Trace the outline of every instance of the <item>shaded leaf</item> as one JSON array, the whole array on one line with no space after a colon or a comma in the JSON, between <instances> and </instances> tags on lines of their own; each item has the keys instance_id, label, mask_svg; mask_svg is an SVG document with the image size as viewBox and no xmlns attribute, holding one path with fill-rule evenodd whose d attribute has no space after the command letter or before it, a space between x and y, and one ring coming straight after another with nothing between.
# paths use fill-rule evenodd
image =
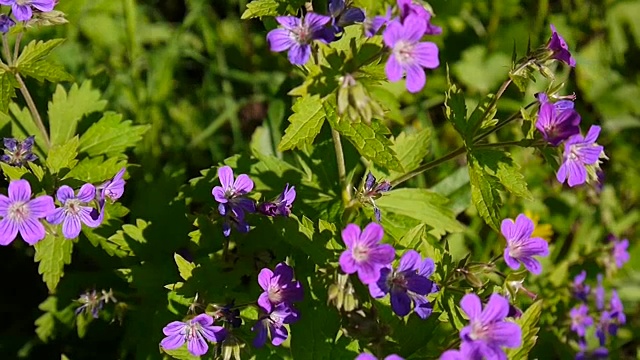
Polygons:
<instances>
[{"instance_id":1,"label":"shaded leaf","mask_svg":"<svg viewBox=\"0 0 640 360\"><path fill-rule=\"evenodd\" d=\"M50 150L46 162L47 167L51 170L51 173L56 173L65 168L72 169L78 161L76 159L79 141L77 136L63 144L54 146Z\"/></svg>"},{"instance_id":2,"label":"shaded leaf","mask_svg":"<svg viewBox=\"0 0 640 360\"><path fill-rule=\"evenodd\" d=\"M133 146L142 139L142 135L150 128L150 125L133 125L131 120L122 121L122 115L111 112L106 112L98 122L94 124L81 136L80 141L79 152L87 153L89 156L106 155L109 157L119 155L128 148Z\"/></svg>"},{"instance_id":3,"label":"shaded leaf","mask_svg":"<svg viewBox=\"0 0 640 360\"><path fill-rule=\"evenodd\" d=\"M296 101L292 107L293 113L289 118L290 124L285 131L278 148L281 151L297 148L301 148L305 145L312 144L315 138L321 130L325 117L325 112L320 97L316 95L312 96L306 95Z\"/></svg>"},{"instance_id":4,"label":"shaded leaf","mask_svg":"<svg viewBox=\"0 0 640 360\"><path fill-rule=\"evenodd\" d=\"M38 271L42 276L50 292L54 292L60 280L64 274L64 264L71 264L71 257L73 246L73 242L61 236L56 236L48 234L45 238L34 245L35 251L35 261L39 263Z\"/></svg>"},{"instance_id":5,"label":"shaded leaf","mask_svg":"<svg viewBox=\"0 0 640 360\"><path fill-rule=\"evenodd\" d=\"M469 176L471 187L472 202L474 203L479 213L486 223L491 226L494 230L499 231L501 221L500 216L501 199L498 190L499 184L495 179L485 173L473 156L468 155L469 167Z\"/></svg>"}]
</instances>

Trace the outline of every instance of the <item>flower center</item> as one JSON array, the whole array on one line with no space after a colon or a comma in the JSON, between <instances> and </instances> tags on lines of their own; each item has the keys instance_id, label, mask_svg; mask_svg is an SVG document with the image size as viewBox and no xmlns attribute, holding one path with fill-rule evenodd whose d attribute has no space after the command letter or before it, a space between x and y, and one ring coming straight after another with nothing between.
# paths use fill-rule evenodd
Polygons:
<instances>
[{"instance_id":1,"label":"flower center","mask_svg":"<svg viewBox=\"0 0 640 360\"><path fill-rule=\"evenodd\" d=\"M390 288L398 290L402 290L406 291L408 287L408 282L406 278L403 273L399 272L400 273L394 273L388 280L388 284Z\"/></svg>"},{"instance_id":2,"label":"flower center","mask_svg":"<svg viewBox=\"0 0 640 360\"><path fill-rule=\"evenodd\" d=\"M366 247L359 244L358 244L353 248L352 253L352 255L355 260L359 263L365 261L369 258L369 249Z\"/></svg>"},{"instance_id":3,"label":"flower center","mask_svg":"<svg viewBox=\"0 0 640 360\"><path fill-rule=\"evenodd\" d=\"M66 201L64 205L67 213L69 213L73 215L77 215L80 213L81 209L80 200L76 199L70 199Z\"/></svg>"},{"instance_id":4,"label":"flower center","mask_svg":"<svg viewBox=\"0 0 640 360\"><path fill-rule=\"evenodd\" d=\"M301 26L295 28L291 30L294 40L300 44L303 44L308 43L311 37L311 33L309 28L305 25L299 25Z\"/></svg>"},{"instance_id":5,"label":"flower center","mask_svg":"<svg viewBox=\"0 0 640 360\"><path fill-rule=\"evenodd\" d=\"M28 5L33 1L31 0L16 0L16 4L18 5L25 6L23 5Z\"/></svg>"},{"instance_id":6,"label":"flower center","mask_svg":"<svg viewBox=\"0 0 640 360\"><path fill-rule=\"evenodd\" d=\"M283 301L282 300L283 295L280 287L274 286L270 286L269 288L268 295L269 301L274 304L278 304Z\"/></svg>"},{"instance_id":7,"label":"flower center","mask_svg":"<svg viewBox=\"0 0 640 360\"><path fill-rule=\"evenodd\" d=\"M483 340L487 337L488 333L488 327L483 325L480 321L474 321L470 324L472 328L469 336L470 336L472 340Z\"/></svg>"},{"instance_id":8,"label":"flower center","mask_svg":"<svg viewBox=\"0 0 640 360\"><path fill-rule=\"evenodd\" d=\"M190 321L190 322L185 328L185 336L188 341L189 341L198 337L197 336L198 332L200 332L201 326L200 324L196 322Z\"/></svg>"},{"instance_id":9,"label":"flower center","mask_svg":"<svg viewBox=\"0 0 640 360\"><path fill-rule=\"evenodd\" d=\"M18 201L10 205L7 211L7 216L10 220L14 221L18 221L20 222L25 220L29 217L30 213L29 208L26 202L22 202Z\"/></svg>"},{"instance_id":10,"label":"flower center","mask_svg":"<svg viewBox=\"0 0 640 360\"><path fill-rule=\"evenodd\" d=\"M415 44L413 43L402 40L397 42L393 48L393 53L395 56L397 61L402 65L413 63L414 59L414 53Z\"/></svg>"}]
</instances>

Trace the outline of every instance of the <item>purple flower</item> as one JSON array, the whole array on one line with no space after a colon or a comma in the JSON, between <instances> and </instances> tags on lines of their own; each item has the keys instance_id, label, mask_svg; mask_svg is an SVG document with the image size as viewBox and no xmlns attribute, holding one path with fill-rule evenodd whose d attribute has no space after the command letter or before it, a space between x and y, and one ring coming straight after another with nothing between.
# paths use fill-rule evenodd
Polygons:
<instances>
[{"instance_id":1,"label":"purple flower","mask_svg":"<svg viewBox=\"0 0 640 360\"><path fill-rule=\"evenodd\" d=\"M479 348L471 345L467 342L462 342L460 350L447 350L441 355L440 360L484 360L483 354L479 350ZM499 358L504 358L504 352L496 355L498 359Z\"/></svg>"},{"instance_id":2,"label":"purple flower","mask_svg":"<svg viewBox=\"0 0 640 360\"><path fill-rule=\"evenodd\" d=\"M590 286L585 284L584 283L586 279L587 274L585 270L584 270L575 277L572 286L572 291L574 296L581 301L586 302L589 294L590 294Z\"/></svg>"},{"instance_id":3,"label":"purple flower","mask_svg":"<svg viewBox=\"0 0 640 360\"><path fill-rule=\"evenodd\" d=\"M387 13L383 16L378 15L370 17L366 16L363 22L364 32L365 36L369 38L375 36L380 30L380 29L390 21L392 11L391 7L387 7Z\"/></svg>"},{"instance_id":4,"label":"purple flower","mask_svg":"<svg viewBox=\"0 0 640 360\"><path fill-rule=\"evenodd\" d=\"M375 203L375 200L382 196L382 193L387 192L391 189L391 184L387 181L382 181L378 183L372 173L368 172L362 191L359 195L360 201L363 203L367 203L372 205L374 209L374 214L377 222L379 223L381 220L381 214L380 210Z\"/></svg>"},{"instance_id":5,"label":"purple flower","mask_svg":"<svg viewBox=\"0 0 640 360\"><path fill-rule=\"evenodd\" d=\"M522 339L521 328L516 324L504 320L509 312L509 303L507 299L496 293L492 294L483 310L480 298L476 295L472 293L464 296L460 303L462 310L468 315L470 323L460 331L460 335L464 347L465 342L469 346L465 350L467 354L478 354L489 359L504 359L505 355L501 347L517 348L521 345Z\"/></svg>"},{"instance_id":6,"label":"purple flower","mask_svg":"<svg viewBox=\"0 0 640 360\"><path fill-rule=\"evenodd\" d=\"M82 312L91 313L93 318L99 318L99 311L102 309L103 305L102 297L98 295L97 291L95 289L90 292L88 291L80 295L80 297L77 301L81 303L81 304L75 311L76 316Z\"/></svg>"},{"instance_id":7,"label":"purple flower","mask_svg":"<svg viewBox=\"0 0 640 360\"><path fill-rule=\"evenodd\" d=\"M377 357L369 353L361 353L354 359L357 360L377 360ZM404 360L403 358L398 355L394 354L392 354L385 357L384 360Z\"/></svg>"},{"instance_id":8,"label":"purple flower","mask_svg":"<svg viewBox=\"0 0 640 360\"><path fill-rule=\"evenodd\" d=\"M303 291L300 283L293 280L293 269L285 263L279 263L272 272L269 268L263 268L258 275L258 283L264 291L259 297L258 301L258 305L262 307L266 312L270 312L276 305L283 304L290 305L294 302L303 300Z\"/></svg>"},{"instance_id":9,"label":"purple flower","mask_svg":"<svg viewBox=\"0 0 640 360\"><path fill-rule=\"evenodd\" d=\"M407 18L412 15L416 16L420 19L425 22L425 32L421 35L438 35L442 33L442 28L438 26L431 24L431 18L433 14L429 11L421 4L417 3L412 0L398 0L397 4L400 11L400 20L404 23Z\"/></svg>"},{"instance_id":10,"label":"purple flower","mask_svg":"<svg viewBox=\"0 0 640 360\"><path fill-rule=\"evenodd\" d=\"M540 108L535 126L541 133L544 139L552 145L557 146L563 141L574 135L579 134L580 130L579 126L581 118L577 111L575 111L573 102L568 100L561 100L555 103L549 102L545 93L539 93L537 97L540 103Z\"/></svg>"},{"instance_id":11,"label":"purple flower","mask_svg":"<svg viewBox=\"0 0 640 360\"><path fill-rule=\"evenodd\" d=\"M107 198L113 201L117 200L124 194L125 181L123 178L126 168L122 168L112 179L105 182L95 189L100 191L100 199L103 200Z\"/></svg>"},{"instance_id":12,"label":"purple flower","mask_svg":"<svg viewBox=\"0 0 640 360\"><path fill-rule=\"evenodd\" d=\"M355 7L345 7L345 0L329 0L328 9L329 7L329 13L331 17L331 22L334 32L337 34L342 32L344 27L356 23L363 22L365 19L365 15L362 9Z\"/></svg>"},{"instance_id":13,"label":"purple flower","mask_svg":"<svg viewBox=\"0 0 640 360\"><path fill-rule=\"evenodd\" d=\"M536 275L540 274L542 270L540 263L532 256L545 256L549 255L548 244L543 238L530 238L535 228L533 223L525 214L519 214L515 222L511 219L504 219L501 224L501 232L506 239L507 245L504 251L504 258L507 265L511 268L515 270L519 269L521 262L527 270Z\"/></svg>"},{"instance_id":14,"label":"purple flower","mask_svg":"<svg viewBox=\"0 0 640 360\"><path fill-rule=\"evenodd\" d=\"M33 162L39 158L31 152L34 144L34 136L30 136L21 142L13 138L4 138L3 141L6 153L0 156L0 161L1 161L13 166L22 166L29 162Z\"/></svg>"},{"instance_id":15,"label":"purple flower","mask_svg":"<svg viewBox=\"0 0 640 360\"><path fill-rule=\"evenodd\" d=\"M624 312L624 307L620 299L616 290L612 290L612 295L610 301L610 310L612 319L616 319L618 324L622 325L626 324L626 316Z\"/></svg>"},{"instance_id":16,"label":"purple flower","mask_svg":"<svg viewBox=\"0 0 640 360\"><path fill-rule=\"evenodd\" d=\"M578 306L573 308L570 312L571 322L571 330L577 333L580 337L584 337L586 333L586 329L592 325L593 325L593 319L588 314L588 307L584 304L579 304Z\"/></svg>"},{"instance_id":17,"label":"purple flower","mask_svg":"<svg viewBox=\"0 0 640 360\"><path fill-rule=\"evenodd\" d=\"M272 309L270 313L261 317L256 324L252 327L252 331L256 332L256 337L254 338L253 345L257 348L264 346L270 334L272 344L275 346L281 345L288 337L288 332L284 324L289 324L299 320L299 315L295 309L284 303L281 303Z\"/></svg>"},{"instance_id":18,"label":"purple flower","mask_svg":"<svg viewBox=\"0 0 640 360\"><path fill-rule=\"evenodd\" d=\"M215 343L223 341L226 336L226 331L222 326L213 326L214 320L211 316L205 314L201 314L185 322L177 321L173 321L163 328L163 332L166 336L160 343L161 347L167 350L173 350L181 347L186 341L188 351L195 356L200 356L205 354L208 350L208 345L206 340Z\"/></svg>"},{"instance_id":19,"label":"purple flower","mask_svg":"<svg viewBox=\"0 0 640 360\"><path fill-rule=\"evenodd\" d=\"M214 305L217 309L217 310L213 316L215 320L221 319L221 320L226 322L230 324L234 328L239 328L242 324L242 320L240 316L240 309L234 307L234 300L230 304L222 306Z\"/></svg>"},{"instance_id":20,"label":"purple flower","mask_svg":"<svg viewBox=\"0 0 640 360\"><path fill-rule=\"evenodd\" d=\"M432 42L419 42L426 31L426 22L416 15L410 15L405 19L403 23L397 20L391 21L383 33L383 38L385 45L391 49L391 54L386 64L385 71L388 78L391 82L399 81L406 71L406 87L409 92L414 93L418 92L425 86L426 80L426 76L424 68L434 69L439 66L438 52L438 48L436 44Z\"/></svg>"},{"instance_id":21,"label":"purple flower","mask_svg":"<svg viewBox=\"0 0 640 360\"><path fill-rule=\"evenodd\" d=\"M612 256L617 268L619 269L623 267L624 264L630 260L630 256L628 252L629 241L626 239L619 240L621 239L612 238L613 245Z\"/></svg>"},{"instance_id":22,"label":"purple flower","mask_svg":"<svg viewBox=\"0 0 640 360\"><path fill-rule=\"evenodd\" d=\"M320 15L312 12L308 12L303 19L291 16L279 16L275 19L283 28L274 29L267 34L267 40L270 45L271 51L280 52L288 50L288 57L290 62L294 65L303 65L307 63L310 57L311 51L311 43L314 39L324 43L330 42L334 39L333 31L325 27L332 19L328 16Z\"/></svg>"},{"instance_id":23,"label":"purple flower","mask_svg":"<svg viewBox=\"0 0 640 360\"><path fill-rule=\"evenodd\" d=\"M294 201L296 197L295 187L288 184L287 183L283 191L275 201L271 202L267 202L263 203L258 206L257 211L267 216L281 216L288 217L291 213L291 208Z\"/></svg>"},{"instance_id":24,"label":"purple flower","mask_svg":"<svg viewBox=\"0 0 640 360\"><path fill-rule=\"evenodd\" d=\"M48 12L52 11L56 3L56 0L0 0L0 5L12 6L12 12L15 17L17 21L27 21L31 19L33 15L32 7L33 7L42 12Z\"/></svg>"},{"instance_id":25,"label":"purple flower","mask_svg":"<svg viewBox=\"0 0 640 360\"><path fill-rule=\"evenodd\" d=\"M390 293L391 306L393 311L399 316L406 316L411 310L411 304L413 301L416 314L423 319L427 318L432 312L432 306L425 297L429 294L438 290L437 287L429 278L433 273L435 269L435 265L432 259L428 258L422 260L420 254L413 250L409 250L401 257L399 265L397 269L393 270L388 267L381 268L379 279L375 282L368 284L371 295L375 298L380 298Z\"/></svg>"},{"instance_id":26,"label":"purple flower","mask_svg":"<svg viewBox=\"0 0 640 360\"><path fill-rule=\"evenodd\" d=\"M552 35L546 46L549 50L553 51L552 58L561 61L567 64L572 67L575 67L576 63L570 52L566 43L562 36L560 36L556 30L555 26L551 23L550 27L552 31Z\"/></svg>"},{"instance_id":27,"label":"purple flower","mask_svg":"<svg viewBox=\"0 0 640 360\"><path fill-rule=\"evenodd\" d=\"M4 34L5 33L7 33L10 29L12 27L16 24L15 23L9 16L5 14L1 14L0 17L0 32Z\"/></svg>"},{"instance_id":28,"label":"purple flower","mask_svg":"<svg viewBox=\"0 0 640 360\"><path fill-rule=\"evenodd\" d=\"M377 281L379 274L379 270L392 262L395 256L394 248L388 244L380 244L384 234L383 229L378 223L370 223L365 227L363 231L355 224L349 224L342 232L342 238L348 248L341 255L339 261L342 271L348 274L352 274L357 272L362 283L367 284Z\"/></svg>"},{"instance_id":29,"label":"purple flower","mask_svg":"<svg viewBox=\"0 0 640 360\"><path fill-rule=\"evenodd\" d=\"M563 163L560 167L557 173L557 179L560 183L564 183L568 178L568 183L570 187L583 184L587 181L587 166L593 165L599 169L599 160L603 155L603 146L598 145L596 142L601 129L599 126L592 125L585 137L579 134L571 137L564 143L564 150Z\"/></svg>"},{"instance_id":30,"label":"purple flower","mask_svg":"<svg viewBox=\"0 0 640 360\"><path fill-rule=\"evenodd\" d=\"M601 314L597 325L596 326L596 335L599 340L600 346L604 346L606 342L606 336L609 330L611 323L611 316L609 312L605 310Z\"/></svg>"},{"instance_id":31,"label":"purple flower","mask_svg":"<svg viewBox=\"0 0 640 360\"><path fill-rule=\"evenodd\" d=\"M12 180L8 188L8 197L0 193L0 216L3 218L0 221L0 245L8 245L13 241L19 232L24 241L31 245L33 245L44 238L46 234L45 229L40 220L48 215L55 207L52 197L45 195L37 197L31 201L32 192L28 180Z\"/></svg>"},{"instance_id":32,"label":"purple flower","mask_svg":"<svg viewBox=\"0 0 640 360\"><path fill-rule=\"evenodd\" d=\"M597 278L598 284L595 290L595 295L596 307L599 311L604 309L605 299L605 290L603 286L603 275L598 273Z\"/></svg>"},{"instance_id":33,"label":"purple flower","mask_svg":"<svg viewBox=\"0 0 640 360\"><path fill-rule=\"evenodd\" d=\"M82 186L76 195L71 187L64 185L59 188L56 195L57 199L63 205L46 216L46 220L50 223L54 225L62 224L62 232L66 239L74 239L80 234L82 223L92 228L99 226L102 219L94 219L91 214L96 211L91 206L85 206L95 198L96 188L91 184L87 183Z\"/></svg>"},{"instance_id":34,"label":"purple flower","mask_svg":"<svg viewBox=\"0 0 640 360\"><path fill-rule=\"evenodd\" d=\"M249 226L244 220L246 212L255 213L255 204L253 200L245 197L253 188L254 184L247 174L240 174L234 181L234 175L232 169L228 166L224 166L218 169L218 176L222 186L215 186L212 190L212 194L216 200L220 203L218 207L219 213L226 218L223 228L223 232L225 236L229 236L231 231L231 223L241 232L245 233L249 231Z\"/></svg>"}]
</instances>

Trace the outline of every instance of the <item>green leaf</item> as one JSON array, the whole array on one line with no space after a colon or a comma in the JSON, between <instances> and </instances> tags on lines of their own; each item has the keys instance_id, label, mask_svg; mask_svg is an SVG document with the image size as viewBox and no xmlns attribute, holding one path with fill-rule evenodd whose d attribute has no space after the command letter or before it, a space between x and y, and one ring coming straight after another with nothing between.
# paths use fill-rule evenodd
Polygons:
<instances>
[{"instance_id":1,"label":"green leaf","mask_svg":"<svg viewBox=\"0 0 640 360\"><path fill-rule=\"evenodd\" d=\"M105 181L112 177L120 170L127 165L127 162L114 157L105 160L103 156L99 156L94 158L84 158L68 173L62 179L74 179L92 183L97 183Z\"/></svg>"},{"instance_id":2,"label":"green leaf","mask_svg":"<svg viewBox=\"0 0 640 360\"><path fill-rule=\"evenodd\" d=\"M56 236L48 234L45 238L34 245L35 251L35 261L39 263L38 271L42 276L50 292L54 292L60 280L64 274L64 264L71 264L71 257L73 246L73 242L61 236Z\"/></svg>"},{"instance_id":3,"label":"green leaf","mask_svg":"<svg viewBox=\"0 0 640 360\"><path fill-rule=\"evenodd\" d=\"M27 107L21 108L14 101L9 105L9 109L12 116L12 136L19 139L24 139L29 136L35 134L35 145L33 149L36 154L42 159L44 154L38 150L41 149L46 149L44 139L39 128L36 125Z\"/></svg>"},{"instance_id":4,"label":"green leaf","mask_svg":"<svg viewBox=\"0 0 640 360\"><path fill-rule=\"evenodd\" d=\"M370 126L361 122L353 122L346 120L340 120L336 114L335 107L328 102L325 107L327 118L334 129L347 138L361 155L375 164L390 170L399 172L403 172L404 170L392 147L392 142L385 136L389 131L383 124L376 120L373 121Z\"/></svg>"},{"instance_id":5,"label":"green leaf","mask_svg":"<svg viewBox=\"0 0 640 360\"><path fill-rule=\"evenodd\" d=\"M50 150L46 162L47 167L55 174L65 168L71 169L77 164L76 155L77 157L79 141L77 136L64 144L53 146Z\"/></svg>"},{"instance_id":6,"label":"green leaf","mask_svg":"<svg viewBox=\"0 0 640 360\"><path fill-rule=\"evenodd\" d=\"M86 115L103 110L107 104L107 100L100 100L101 95L99 91L91 88L91 81L84 81L80 87L74 83L68 93L65 90L61 85L58 85L48 108L51 145L59 145L64 143L75 135L78 122Z\"/></svg>"},{"instance_id":7,"label":"green leaf","mask_svg":"<svg viewBox=\"0 0 640 360\"><path fill-rule=\"evenodd\" d=\"M190 353L187 348L187 344L185 343L182 347L173 350L169 350L162 348L162 351L169 355L170 356L175 359L182 360L196 360L201 358L199 356L195 356Z\"/></svg>"},{"instance_id":8,"label":"green leaf","mask_svg":"<svg viewBox=\"0 0 640 360\"><path fill-rule=\"evenodd\" d=\"M313 96L307 95L296 101L292 107L293 113L289 118L290 125L286 129L278 148L281 151L297 148L301 148L305 145L310 145L321 130L325 117L325 112L320 97L316 95Z\"/></svg>"},{"instance_id":9,"label":"green leaf","mask_svg":"<svg viewBox=\"0 0 640 360\"><path fill-rule=\"evenodd\" d=\"M4 69L0 69L0 111L8 114L9 105L12 99L16 96L14 84L15 80L15 76L10 72Z\"/></svg>"},{"instance_id":10,"label":"green leaf","mask_svg":"<svg viewBox=\"0 0 640 360\"><path fill-rule=\"evenodd\" d=\"M495 101L494 103L495 95L493 94L489 94L480 102L469 117L468 124L465 134L465 139L473 139L478 129L482 127L483 123L488 120L493 120L497 110Z\"/></svg>"},{"instance_id":11,"label":"green leaf","mask_svg":"<svg viewBox=\"0 0 640 360\"><path fill-rule=\"evenodd\" d=\"M36 327L35 331L38 337L42 342L46 343L55 337L55 331L56 319L54 313L57 309L57 298L54 296L50 296L37 307L44 312L40 317L35 320Z\"/></svg>"},{"instance_id":12,"label":"green leaf","mask_svg":"<svg viewBox=\"0 0 640 360\"><path fill-rule=\"evenodd\" d=\"M36 79L40 81L47 80L52 82L67 81L73 80L72 76L66 72L62 66L53 63L46 59L49 54L65 40L63 39L55 39L44 42L33 40L24 48L17 61L15 66L19 73Z\"/></svg>"},{"instance_id":13,"label":"green leaf","mask_svg":"<svg viewBox=\"0 0 640 360\"><path fill-rule=\"evenodd\" d=\"M106 155L108 157L116 156L122 153L128 148L133 146L142 139L142 135L150 128L150 125L133 125L131 120L122 121L122 115L112 112L106 112L102 118L96 123L91 126L80 138L79 152L86 153L90 156Z\"/></svg>"},{"instance_id":14,"label":"green leaf","mask_svg":"<svg viewBox=\"0 0 640 360\"><path fill-rule=\"evenodd\" d=\"M189 279L191 277L193 269L196 267L194 263L190 262L185 259L180 255L176 253L174 255L174 260L178 268L180 275L185 281Z\"/></svg>"},{"instance_id":15,"label":"green leaf","mask_svg":"<svg viewBox=\"0 0 640 360\"><path fill-rule=\"evenodd\" d=\"M279 15L278 9L280 5L278 1L274 0L255 0L247 4L247 8L244 12L241 17L242 20L266 16L275 16Z\"/></svg>"},{"instance_id":16,"label":"green leaf","mask_svg":"<svg viewBox=\"0 0 640 360\"><path fill-rule=\"evenodd\" d=\"M522 197L528 200L532 200L533 196L529 191L524 177L519 170L519 165L512 160L509 153L498 150L485 149L481 150L475 150L473 153L475 158L486 174L490 175L498 179L505 189L517 196Z\"/></svg>"},{"instance_id":17,"label":"green leaf","mask_svg":"<svg viewBox=\"0 0 640 360\"><path fill-rule=\"evenodd\" d=\"M456 220L453 212L448 206L448 199L439 194L423 189L404 188L393 190L385 194L375 202L382 212L382 217L385 218L385 212L389 212L415 219L434 228L430 233L438 238L447 232L458 232L463 230L463 225Z\"/></svg>"},{"instance_id":18,"label":"green leaf","mask_svg":"<svg viewBox=\"0 0 640 360\"><path fill-rule=\"evenodd\" d=\"M500 216L501 199L497 189L499 186L498 182L492 177L486 174L478 162L473 156L468 156L469 167L469 176L471 187L472 202L474 203L479 213L486 223L495 230L499 231L501 221Z\"/></svg>"},{"instance_id":19,"label":"green leaf","mask_svg":"<svg viewBox=\"0 0 640 360\"><path fill-rule=\"evenodd\" d=\"M417 168L430 151L431 132L429 128L425 128L415 133L409 134L402 132L395 138L394 143L391 148L394 150L405 172L411 171ZM392 177L397 177L403 174L398 173L396 174L392 174Z\"/></svg>"},{"instance_id":20,"label":"green leaf","mask_svg":"<svg viewBox=\"0 0 640 360\"><path fill-rule=\"evenodd\" d=\"M516 322L521 327L522 333L522 344L520 348L514 349L507 349L508 358L513 360L528 359L528 355L535 345L538 337L539 328L538 323L539 322L542 310L542 300L538 300L531 305Z\"/></svg>"},{"instance_id":21,"label":"green leaf","mask_svg":"<svg viewBox=\"0 0 640 360\"><path fill-rule=\"evenodd\" d=\"M24 167L15 167L3 162L0 162L0 167L7 180L16 180L21 179L24 174L28 173L28 170Z\"/></svg>"},{"instance_id":22,"label":"green leaf","mask_svg":"<svg viewBox=\"0 0 640 360\"><path fill-rule=\"evenodd\" d=\"M451 122L456 130L466 139L465 135L467 132L467 113L465 99L461 90L454 84L450 84L449 88L446 94L445 107L445 113L447 120Z\"/></svg>"}]
</instances>

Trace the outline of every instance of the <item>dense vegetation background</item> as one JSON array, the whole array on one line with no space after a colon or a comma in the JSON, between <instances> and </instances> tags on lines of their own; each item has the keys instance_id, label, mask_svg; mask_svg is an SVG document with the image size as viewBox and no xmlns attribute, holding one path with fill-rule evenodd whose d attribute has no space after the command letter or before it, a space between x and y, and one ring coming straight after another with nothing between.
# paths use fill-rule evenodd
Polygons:
<instances>
[{"instance_id":1,"label":"dense vegetation background","mask_svg":"<svg viewBox=\"0 0 640 360\"><path fill-rule=\"evenodd\" d=\"M68 15L68 25L29 32L28 38L68 38L54 54L79 83L89 79L108 101L107 109L120 112L138 124L152 124L151 129L130 156L130 177L122 203L131 209L129 224L140 218L152 222L176 221L174 232L146 235L168 254L178 249L189 228L172 211L171 202L181 184L233 154L246 152L249 146L279 156L276 146L284 130L292 102L286 92L300 82L285 57L269 51L265 38L267 30L259 20L239 20L248 1L170 0L62 0L57 7ZM512 199L508 206L526 209L553 227L552 242L557 243L549 261L560 265L552 276L534 280L531 289L552 300L555 294L544 292L552 278L570 279L583 268L596 269L590 255L600 251L592 244L611 233L630 239L631 262L617 275L619 292L626 309L628 322L613 350L612 358L636 358L640 335L640 246L636 240L640 213L640 169L637 156L640 142L640 1L537 0L430 0L437 17L433 21L445 30L437 39L442 66L429 74L426 89L417 95L408 95L400 83L387 86L394 96L387 99L397 110L388 126L394 131L428 128L432 129L431 155L439 156L459 146L453 127L444 120L443 109L447 65L453 79L477 98L499 86L509 69L513 48L524 51L529 43L545 43L549 35L549 23L554 23L570 45L579 66L566 76L568 89L577 95L576 105L584 125L599 124L604 128L599 143L604 145L610 160L604 163L606 177L600 198L584 192L562 192L551 168L528 150L512 149L536 201L524 203ZM64 354L71 359L116 359L124 353L135 359L133 348L144 334L125 332L118 322L92 321L83 339L62 321L55 321L52 329L34 325L49 294L27 245L0 248L0 272L5 276L0 294L0 358L54 359ZM488 228L470 205L468 178L456 170L460 164L452 162L411 180L412 187L432 187L450 175L459 178L448 190L460 212L458 219L468 226L464 232L450 236L453 251L461 259L468 251L479 256L493 250L498 236ZM86 244L77 246L58 290L60 302L77 298L88 282L102 288L129 286L111 272L110 257ZM573 357L558 344L568 325L565 317L543 317L542 330L532 358ZM498 111L507 115L530 101L542 85L529 87L524 99L513 86ZM28 81L38 105L44 109L54 85ZM149 288L166 284L160 273L149 277ZM148 334L157 344L161 327L149 323ZM144 306L135 297L128 300L132 306ZM173 239L171 245L161 245L164 239ZM569 311L560 305L559 314Z\"/></svg>"}]
</instances>

